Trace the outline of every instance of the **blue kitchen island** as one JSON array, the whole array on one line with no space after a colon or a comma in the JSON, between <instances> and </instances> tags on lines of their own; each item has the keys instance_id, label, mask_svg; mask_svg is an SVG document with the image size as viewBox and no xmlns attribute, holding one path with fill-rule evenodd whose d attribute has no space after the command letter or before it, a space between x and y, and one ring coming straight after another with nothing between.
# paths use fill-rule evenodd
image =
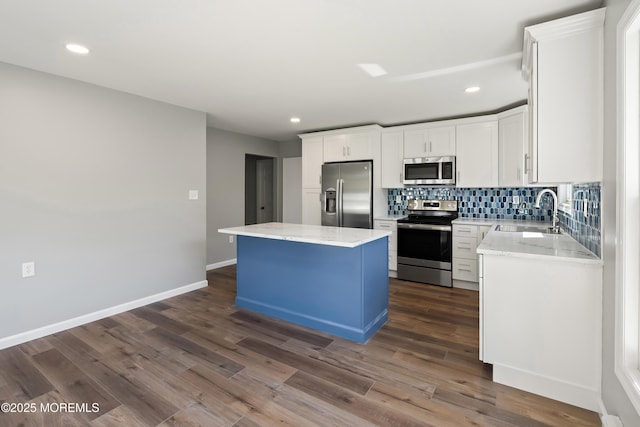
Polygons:
<instances>
[{"instance_id":1,"label":"blue kitchen island","mask_svg":"<svg viewBox=\"0 0 640 427\"><path fill-rule=\"evenodd\" d=\"M236 306L312 328L361 343L365 342L388 320L388 238L390 232L378 230L279 223L268 223L221 229L220 233L237 235L237 287Z\"/></svg>"}]
</instances>

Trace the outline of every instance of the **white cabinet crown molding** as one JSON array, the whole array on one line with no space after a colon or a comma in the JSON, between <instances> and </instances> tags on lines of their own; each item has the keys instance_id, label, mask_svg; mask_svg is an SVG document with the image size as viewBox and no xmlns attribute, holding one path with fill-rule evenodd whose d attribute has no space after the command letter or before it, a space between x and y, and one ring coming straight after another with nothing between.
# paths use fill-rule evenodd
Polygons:
<instances>
[{"instance_id":1,"label":"white cabinet crown molding","mask_svg":"<svg viewBox=\"0 0 640 427\"><path fill-rule=\"evenodd\" d=\"M551 40L566 37L590 30L594 28L602 27L605 18L606 8L598 9L567 17L526 27L524 31L522 66L522 73L525 80L529 80L532 63L532 45L537 42Z\"/></svg>"},{"instance_id":2,"label":"white cabinet crown molding","mask_svg":"<svg viewBox=\"0 0 640 427\"><path fill-rule=\"evenodd\" d=\"M342 134L349 134L354 133L382 131L384 128L377 124L369 125L343 128L321 131L298 134L298 137L302 138L314 136L320 136Z\"/></svg>"},{"instance_id":3,"label":"white cabinet crown molding","mask_svg":"<svg viewBox=\"0 0 640 427\"><path fill-rule=\"evenodd\" d=\"M523 104L523 105L507 110L501 112L496 114L498 120L518 114L522 113L526 113L528 109L528 104Z\"/></svg>"}]
</instances>

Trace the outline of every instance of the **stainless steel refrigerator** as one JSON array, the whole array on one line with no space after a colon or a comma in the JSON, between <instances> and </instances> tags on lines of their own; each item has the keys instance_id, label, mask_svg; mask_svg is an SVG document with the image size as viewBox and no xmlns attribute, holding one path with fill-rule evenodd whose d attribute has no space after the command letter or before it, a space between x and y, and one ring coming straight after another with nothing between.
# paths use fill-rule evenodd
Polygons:
<instances>
[{"instance_id":1,"label":"stainless steel refrigerator","mask_svg":"<svg viewBox=\"0 0 640 427\"><path fill-rule=\"evenodd\" d=\"M371 161L360 161L358 162L326 163L322 167L322 225L343 227L366 228L373 228L373 208L372 185L373 177Z\"/></svg>"}]
</instances>

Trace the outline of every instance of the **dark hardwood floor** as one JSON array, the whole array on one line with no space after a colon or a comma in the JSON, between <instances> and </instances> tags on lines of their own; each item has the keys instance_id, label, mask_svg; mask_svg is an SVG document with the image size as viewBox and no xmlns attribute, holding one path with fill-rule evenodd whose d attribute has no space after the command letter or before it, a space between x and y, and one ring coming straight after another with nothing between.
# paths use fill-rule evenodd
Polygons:
<instances>
[{"instance_id":1,"label":"dark hardwood floor","mask_svg":"<svg viewBox=\"0 0 640 427\"><path fill-rule=\"evenodd\" d=\"M227 267L208 273L210 287L0 351L0 401L14 403L12 410L36 410L32 412L0 413L0 426L254 426L285 425L356 426L367 425L398 426L596 426L601 424L594 413L491 382L491 367L478 361L478 293L390 280L390 320L365 346L235 308L235 267ZM61 402L74 404L61 412Z\"/></svg>"}]
</instances>

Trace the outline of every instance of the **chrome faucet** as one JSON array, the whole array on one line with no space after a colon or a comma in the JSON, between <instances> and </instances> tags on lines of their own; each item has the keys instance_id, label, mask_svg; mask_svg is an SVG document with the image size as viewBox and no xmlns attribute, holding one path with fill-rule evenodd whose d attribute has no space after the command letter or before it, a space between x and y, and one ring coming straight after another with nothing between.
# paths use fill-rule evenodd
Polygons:
<instances>
[{"instance_id":1,"label":"chrome faucet","mask_svg":"<svg viewBox=\"0 0 640 427\"><path fill-rule=\"evenodd\" d=\"M553 190L549 189L543 189L538 195L534 207L536 208L540 208L540 204L542 196L546 193L551 193L553 200L553 209L552 230L553 233L559 233L559 227L557 226L558 216L557 218L558 202L557 195Z\"/></svg>"}]
</instances>

